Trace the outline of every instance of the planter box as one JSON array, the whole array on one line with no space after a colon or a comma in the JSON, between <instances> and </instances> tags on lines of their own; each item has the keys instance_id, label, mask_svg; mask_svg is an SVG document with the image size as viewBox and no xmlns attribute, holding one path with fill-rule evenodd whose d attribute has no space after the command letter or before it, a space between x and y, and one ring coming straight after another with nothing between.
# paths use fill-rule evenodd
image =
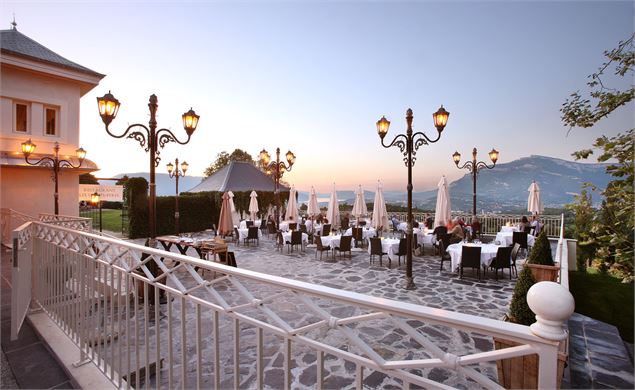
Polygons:
<instances>
[{"instance_id":1,"label":"planter box","mask_svg":"<svg viewBox=\"0 0 635 390\"><path fill-rule=\"evenodd\" d=\"M553 266L544 265L527 263L526 262L525 266L529 267L536 282L547 281L556 282L560 271L560 266L558 262Z\"/></svg>"},{"instance_id":2,"label":"planter box","mask_svg":"<svg viewBox=\"0 0 635 390\"><path fill-rule=\"evenodd\" d=\"M537 389L538 379L538 355L534 354L514 358L502 359L497 361L498 380L499 384L507 389ZM564 370L568 356L568 338L559 343L558 363L557 374L557 388L560 389L561 382L564 372ZM495 337L494 340L495 349L497 350L517 346L523 344L504 339L500 339Z\"/></svg>"}]
</instances>

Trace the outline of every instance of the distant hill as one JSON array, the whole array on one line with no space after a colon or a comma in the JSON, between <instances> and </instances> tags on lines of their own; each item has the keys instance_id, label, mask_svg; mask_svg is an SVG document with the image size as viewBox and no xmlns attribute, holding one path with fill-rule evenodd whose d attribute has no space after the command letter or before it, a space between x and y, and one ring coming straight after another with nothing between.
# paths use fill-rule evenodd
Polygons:
<instances>
[{"instance_id":1,"label":"distant hill","mask_svg":"<svg viewBox=\"0 0 635 390\"><path fill-rule=\"evenodd\" d=\"M540 185L543 204L547 207L561 207L573 200L573 195L579 193L584 182L590 182L602 189L605 188L611 177L604 172L607 164L574 162L545 156L532 155L528 157L497 165L493 170L480 170L477 185L477 210L494 211L502 212L526 207L528 194L527 190L533 179ZM469 173L450 184L450 194L453 210L472 211L472 179ZM436 189L433 190L413 193L413 204L418 207L434 210L436 203ZM174 179L170 179L164 172L156 175L158 195L174 195L175 191ZM406 191L384 191L384 197L387 203L406 205ZM201 182L202 176L185 176L179 179L180 192L185 192ZM354 190L337 190L339 203L353 204L355 196ZM317 193L321 206L325 206L331 193ZM299 203L308 201L309 191L299 191ZM374 202L374 191L364 190L366 202ZM128 177L142 177L149 179L148 172L127 173ZM593 198L594 202L599 203L601 199Z\"/></svg>"}]
</instances>

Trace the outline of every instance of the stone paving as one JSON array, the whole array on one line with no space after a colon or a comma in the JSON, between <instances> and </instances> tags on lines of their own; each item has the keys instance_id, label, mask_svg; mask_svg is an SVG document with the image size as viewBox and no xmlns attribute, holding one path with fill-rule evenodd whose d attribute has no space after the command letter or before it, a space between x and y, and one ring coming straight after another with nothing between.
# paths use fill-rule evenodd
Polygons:
<instances>
[{"instance_id":1,"label":"stone paving","mask_svg":"<svg viewBox=\"0 0 635 390\"><path fill-rule=\"evenodd\" d=\"M239 268L246 269L359 293L500 320L507 311L515 282L508 274L497 281L492 273L479 282L468 268L462 281L456 273L449 272L449 262L445 262L443 271L439 271L440 261L431 248L426 248L425 256L413 256L413 272L417 289L412 291L404 290L405 263L403 257L400 267L395 260L389 269L385 258L381 267L376 259L371 265L367 251L353 252L352 259L337 257L335 262L327 262L327 252L322 260L316 259L314 248L307 248L302 252L297 249L289 253L287 246L281 251L276 250L273 239L262 238L259 245L246 246L230 243L230 251L234 251ZM408 359L428 358L433 356L393 324L387 320L366 322L356 326L357 333L385 359ZM492 338L419 321L408 321L410 325L443 350L460 355L492 350ZM293 343L292 388L306 389L314 387L316 376L316 350ZM280 388L284 385L284 348L280 338L265 336L265 387ZM255 329L241 324L240 388L253 388L255 384ZM355 364L326 354L325 369L325 388L354 388ZM315 322L316 317L292 296L284 295L275 301L276 313L290 323ZM453 387L464 388L479 387L477 383L459 376L455 372L442 369L413 370L413 372ZM232 337L221 341L221 356L227 356L223 361L224 371L221 375L221 387L233 387L233 346ZM366 370L364 374L364 388L401 387L399 382L380 373ZM330 331L323 334L317 333L312 336L340 349L364 355L343 337ZM356 308L338 303L319 302L333 315L340 317L363 314ZM203 364L205 372L211 372L211 336L204 336L204 356L210 356ZM495 380L497 376L495 363L480 364L475 368ZM173 327L178 326L181 303L177 298L172 304ZM191 361L187 363L187 385L195 383L195 364ZM172 336L176 362L180 361L180 334ZM220 321L221 335L233 333L231 321ZM212 334L206 325L212 317L203 317L203 335ZM182 279L187 288L193 286L193 281L183 272ZM206 375L203 379L205 385L213 385L212 375ZM186 322L194 321L192 310L187 310ZM195 355L195 349L188 344L188 351ZM250 291L263 292L250 285ZM180 363L173 370L180 373ZM173 385L181 384L175 376ZM167 372L162 374L164 386Z\"/></svg>"}]
</instances>

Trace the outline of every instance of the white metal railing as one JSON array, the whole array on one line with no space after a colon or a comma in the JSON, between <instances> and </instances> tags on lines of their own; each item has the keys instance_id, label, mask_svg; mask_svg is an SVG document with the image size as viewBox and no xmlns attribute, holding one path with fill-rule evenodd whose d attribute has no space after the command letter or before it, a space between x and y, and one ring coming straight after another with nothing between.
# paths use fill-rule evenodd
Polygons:
<instances>
[{"instance_id":1,"label":"white metal railing","mask_svg":"<svg viewBox=\"0 0 635 390\"><path fill-rule=\"evenodd\" d=\"M31 235L33 230L29 221L13 231L12 238L12 270L11 309L11 340L17 339L18 332L28 312L32 296L32 249L33 241Z\"/></svg>"},{"instance_id":2,"label":"white metal railing","mask_svg":"<svg viewBox=\"0 0 635 390\"><path fill-rule=\"evenodd\" d=\"M388 376L384 384L408 388L412 384L428 388L475 387L500 388L493 370L487 370L487 365L496 360L534 354L539 356L539 388L556 388L557 341L538 337L526 326L350 292L232 267L41 222L31 222L17 231L14 252L32 245L33 256L20 256L14 267L26 267L26 262L32 262L33 302L45 311L81 350L80 362L92 362L118 387L192 388L263 387L273 359L281 356L284 388L302 387L292 367L307 362L299 357L310 355L315 366L317 388L322 388L329 373L354 376L356 387L362 389L365 377L375 372ZM461 341L460 331L505 338L522 344L515 347L498 350L482 351ZM404 348L396 351L374 332L379 329L386 335L403 338ZM427 377L434 367L454 372L443 384ZM152 262L162 271L156 278L148 268ZM165 305L151 306L150 301L161 301L164 294ZM354 370L346 371L344 362L354 365ZM543 313L547 322L552 318Z\"/></svg>"},{"instance_id":3,"label":"white metal railing","mask_svg":"<svg viewBox=\"0 0 635 390\"><path fill-rule=\"evenodd\" d=\"M0 211L0 219L2 235L2 245L9 247L12 247L12 231L27 222L32 221L38 219L34 217L17 211L9 208L2 208Z\"/></svg>"},{"instance_id":4,"label":"white metal railing","mask_svg":"<svg viewBox=\"0 0 635 390\"><path fill-rule=\"evenodd\" d=\"M88 231L92 231L92 219L90 218L74 216L69 216L56 214L40 213L39 216L39 221L78 230Z\"/></svg>"},{"instance_id":5,"label":"white metal railing","mask_svg":"<svg viewBox=\"0 0 635 390\"><path fill-rule=\"evenodd\" d=\"M477 217L481 224L482 234L495 235L504 226L508 223L513 224L519 223L523 216L527 217L527 215L517 214L478 214ZM540 215L540 221L543 225L541 230L546 232L548 237L559 237L561 233L561 215ZM472 220L472 214L464 212L452 212L452 218L461 218L468 223ZM417 212L413 214L414 219L418 221L424 221L428 218L434 218L434 213L427 213ZM390 216L395 216L398 220L403 222L407 220L407 212L388 212Z\"/></svg>"}]
</instances>

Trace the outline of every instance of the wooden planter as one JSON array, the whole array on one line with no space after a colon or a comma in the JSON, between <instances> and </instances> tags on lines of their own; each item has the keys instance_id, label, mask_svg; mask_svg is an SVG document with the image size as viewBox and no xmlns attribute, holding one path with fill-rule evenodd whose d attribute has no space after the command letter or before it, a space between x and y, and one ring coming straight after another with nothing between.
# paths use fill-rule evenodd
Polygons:
<instances>
[{"instance_id":1,"label":"wooden planter","mask_svg":"<svg viewBox=\"0 0 635 390\"><path fill-rule=\"evenodd\" d=\"M497 361L498 383L507 389L537 389L538 381L538 355L534 354L519 357L499 360ZM557 388L560 389L561 382L564 372L565 365L568 357L568 340L566 339L559 343L557 379ZM494 337L494 342L496 350L517 346L522 344L507 340Z\"/></svg>"},{"instance_id":2,"label":"wooden planter","mask_svg":"<svg viewBox=\"0 0 635 390\"><path fill-rule=\"evenodd\" d=\"M526 263L525 266L529 267L536 282L547 281L556 282L559 274L560 268L560 264L556 262L554 266Z\"/></svg>"}]
</instances>

